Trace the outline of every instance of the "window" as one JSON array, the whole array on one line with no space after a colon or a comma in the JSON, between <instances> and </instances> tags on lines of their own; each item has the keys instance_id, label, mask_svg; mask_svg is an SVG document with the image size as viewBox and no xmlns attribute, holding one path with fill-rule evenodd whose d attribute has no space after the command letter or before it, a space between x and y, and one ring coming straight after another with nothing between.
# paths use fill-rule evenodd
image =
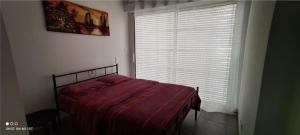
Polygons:
<instances>
[{"instance_id":1,"label":"window","mask_svg":"<svg viewBox=\"0 0 300 135\"><path fill-rule=\"evenodd\" d=\"M174 62L174 57L175 31L175 12L168 12L164 13L145 15L136 17L135 26L135 31L136 39L135 37L136 45L136 77L141 78L160 81L163 82L174 82L172 78L173 73L171 72L175 69L171 69Z\"/></svg>"},{"instance_id":2,"label":"window","mask_svg":"<svg viewBox=\"0 0 300 135\"><path fill-rule=\"evenodd\" d=\"M237 90L231 85L236 85L236 82L232 82L235 75L234 72L238 72L238 59L232 57L239 56L240 45L236 48L237 41L238 27L236 11L237 7L236 3L225 4L205 7L201 6L182 8L178 7L173 10L157 13L141 13L135 15L135 35L136 69L136 77L145 79L156 80L162 82L180 84L193 87L199 87L199 94L202 100L202 108L208 111L233 112L236 108L235 101Z\"/></svg>"}]
</instances>

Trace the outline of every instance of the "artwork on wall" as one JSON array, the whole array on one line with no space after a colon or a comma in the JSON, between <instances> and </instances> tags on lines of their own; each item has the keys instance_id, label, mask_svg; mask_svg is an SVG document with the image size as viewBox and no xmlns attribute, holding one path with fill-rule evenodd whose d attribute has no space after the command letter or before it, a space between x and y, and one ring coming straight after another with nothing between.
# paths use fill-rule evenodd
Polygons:
<instances>
[{"instance_id":1,"label":"artwork on wall","mask_svg":"<svg viewBox=\"0 0 300 135\"><path fill-rule=\"evenodd\" d=\"M108 13L106 12L93 9L76 4L68 1L58 0L46 0L48 1L43 1L44 11L45 12L46 26L48 31L52 31L72 33L92 35L106 36L110 36L109 26Z\"/></svg>"}]
</instances>

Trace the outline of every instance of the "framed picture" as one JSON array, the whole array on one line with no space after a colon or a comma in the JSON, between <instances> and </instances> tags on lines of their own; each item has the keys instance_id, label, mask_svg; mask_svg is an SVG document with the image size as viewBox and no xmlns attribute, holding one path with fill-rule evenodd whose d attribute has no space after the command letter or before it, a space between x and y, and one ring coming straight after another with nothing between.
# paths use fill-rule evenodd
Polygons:
<instances>
[{"instance_id":1,"label":"framed picture","mask_svg":"<svg viewBox=\"0 0 300 135\"><path fill-rule=\"evenodd\" d=\"M79 5L68 1L58 0L46 0L48 1L43 1L43 4L46 22L46 27L48 31L64 32L91 35L108 36L110 35L109 22L108 13L103 11L97 10Z\"/></svg>"}]
</instances>

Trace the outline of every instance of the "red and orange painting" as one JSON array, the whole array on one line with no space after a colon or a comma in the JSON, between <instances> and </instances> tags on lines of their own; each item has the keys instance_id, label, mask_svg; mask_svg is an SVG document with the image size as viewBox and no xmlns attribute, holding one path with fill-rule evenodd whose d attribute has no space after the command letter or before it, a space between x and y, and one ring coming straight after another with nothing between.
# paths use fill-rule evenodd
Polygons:
<instances>
[{"instance_id":1,"label":"red and orange painting","mask_svg":"<svg viewBox=\"0 0 300 135\"><path fill-rule=\"evenodd\" d=\"M48 1L43 1L44 11L45 12L46 26L48 31L52 31L72 33L92 35L109 36L110 34L109 30L109 26L108 13L106 12L93 9L76 4L68 1L58 0L46 0Z\"/></svg>"}]
</instances>

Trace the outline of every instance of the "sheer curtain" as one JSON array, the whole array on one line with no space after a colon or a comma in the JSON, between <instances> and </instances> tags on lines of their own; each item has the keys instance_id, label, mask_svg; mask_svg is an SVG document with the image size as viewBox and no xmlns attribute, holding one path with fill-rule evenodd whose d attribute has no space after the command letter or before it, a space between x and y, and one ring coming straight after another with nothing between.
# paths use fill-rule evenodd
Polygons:
<instances>
[{"instance_id":1,"label":"sheer curtain","mask_svg":"<svg viewBox=\"0 0 300 135\"><path fill-rule=\"evenodd\" d=\"M194 87L199 87L199 94L202 101L201 108L207 111L212 111L229 113L233 113L237 107L236 102L238 85L239 67L241 44L241 17L237 10L241 10L237 3L220 3L218 4L212 4L204 6L177 6L168 10L157 12L144 12L135 14L135 41L136 63L136 77L145 79L156 80L162 82L179 84Z\"/></svg>"}]
</instances>

